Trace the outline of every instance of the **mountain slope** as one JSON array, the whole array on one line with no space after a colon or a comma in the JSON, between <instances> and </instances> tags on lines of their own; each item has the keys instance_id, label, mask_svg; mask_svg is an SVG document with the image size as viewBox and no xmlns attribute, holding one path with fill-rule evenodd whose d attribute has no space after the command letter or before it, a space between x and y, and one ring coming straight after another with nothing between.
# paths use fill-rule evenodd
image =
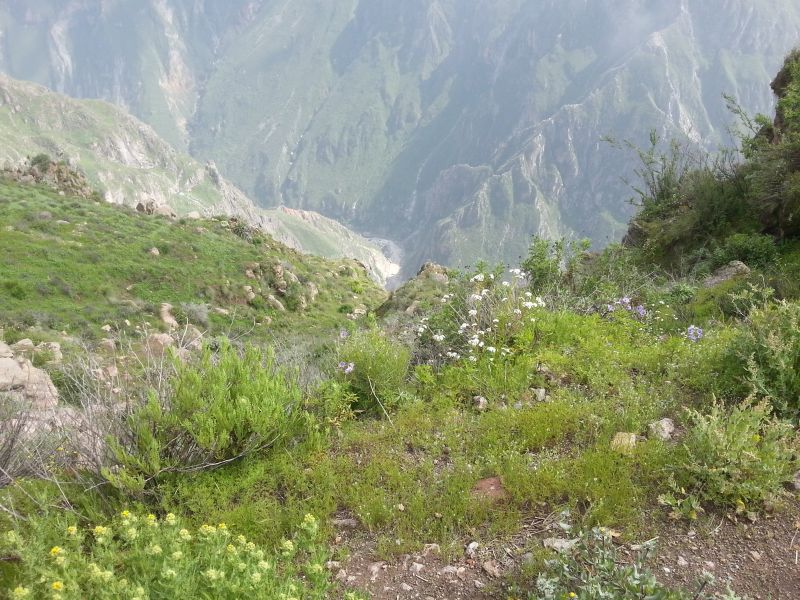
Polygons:
<instances>
[{"instance_id":1,"label":"mountain slope","mask_svg":"<svg viewBox=\"0 0 800 600\"><path fill-rule=\"evenodd\" d=\"M318 214L296 211L259 209L237 188L222 177L213 163L203 164L171 147L151 128L113 105L100 101L76 100L57 94L37 85L15 80L0 74L0 135L5 143L0 148L0 161L17 164L28 156L44 153L78 166L85 172L90 182L102 190L108 202L132 206L151 203L157 206L168 206L181 216L194 211L207 216L216 214L237 215L269 232L273 237L294 248L330 257L350 256L362 261L382 282L395 274L398 268L385 258L378 247L339 224Z\"/></svg>"},{"instance_id":2,"label":"mountain slope","mask_svg":"<svg viewBox=\"0 0 800 600\"><path fill-rule=\"evenodd\" d=\"M263 206L286 205L315 210L406 247L408 272L424 259L462 265L475 255L509 260L524 252L530 235L587 234L600 243L619 237L630 214L620 176L630 172L625 157L599 151L604 134L641 142L652 127L713 147L726 139L727 115L721 93L736 94L746 110L768 112L771 101L766 85L787 50L800 39L800 8L791 0L684 0L658 5L642 0L611 1L413 0L401 3L379 0L323 1L232 0L223 4L193 0L29 2L11 0L0 15L4 28L0 68L74 95L106 98L128 107L174 143L202 159L214 159L232 180ZM37 52L22 39L36 39L48 52Z\"/></svg>"}]
</instances>

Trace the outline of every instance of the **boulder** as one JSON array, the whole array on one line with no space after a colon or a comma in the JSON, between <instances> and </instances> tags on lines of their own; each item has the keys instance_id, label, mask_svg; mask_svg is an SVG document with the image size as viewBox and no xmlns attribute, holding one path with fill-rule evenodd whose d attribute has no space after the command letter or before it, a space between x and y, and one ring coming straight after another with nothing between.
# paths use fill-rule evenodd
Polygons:
<instances>
[{"instance_id":1,"label":"boulder","mask_svg":"<svg viewBox=\"0 0 800 600\"><path fill-rule=\"evenodd\" d=\"M1 341L0 342L0 358L9 358L13 357L13 353L11 349L8 345Z\"/></svg>"},{"instance_id":2,"label":"boulder","mask_svg":"<svg viewBox=\"0 0 800 600\"><path fill-rule=\"evenodd\" d=\"M713 287L735 278L749 275L751 271L749 267L740 261L733 261L728 264L716 270L714 273L704 280L703 285L707 288Z\"/></svg>"},{"instance_id":3,"label":"boulder","mask_svg":"<svg viewBox=\"0 0 800 600\"><path fill-rule=\"evenodd\" d=\"M32 354L35 350L35 345L32 340L25 338L11 345L11 349L14 354Z\"/></svg>"},{"instance_id":4,"label":"boulder","mask_svg":"<svg viewBox=\"0 0 800 600\"><path fill-rule=\"evenodd\" d=\"M650 423L648 427L650 436L656 438L666 441L670 440L675 430L674 422L668 418L663 419Z\"/></svg>"},{"instance_id":5,"label":"boulder","mask_svg":"<svg viewBox=\"0 0 800 600\"><path fill-rule=\"evenodd\" d=\"M0 392L6 392L21 398L30 403L32 409L43 410L55 408L58 402L58 393L49 376L46 372L33 366L31 362L24 358L0 358Z\"/></svg>"},{"instance_id":6,"label":"boulder","mask_svg":"<svg viewBox=\"0 0 800 600\"><path fill-rule=\"evenodd\" d=\"M156 247L152 247L148 252L149 255L154 256L158 256L160 255L160 251Z\"/></svg>"},{"instance_id":7,"label":"boulder","mask_svg":"<svg viewBox=\"0 0 800 600\"><path fill-rule=\"evenodd\" d=\"M201 214L197 211L191 211L185 216L189 219L193 220L197 220L201 218Z\"/></svg>"}]
</instances>

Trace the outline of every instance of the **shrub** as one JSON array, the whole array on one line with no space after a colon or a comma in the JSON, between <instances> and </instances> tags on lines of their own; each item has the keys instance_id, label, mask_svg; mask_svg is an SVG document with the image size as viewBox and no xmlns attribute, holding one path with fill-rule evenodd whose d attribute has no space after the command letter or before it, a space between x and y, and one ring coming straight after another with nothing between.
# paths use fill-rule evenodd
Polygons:
<instances>
[{"instance_id":1,"label":"shrub","mask_svg":"<svg viewBox=\"0 0 800 600\"><path fill-rule=\"evenodd\" d=\"M28 292L24 286L18 282L13 280L7 280L2 282L2 287L9 296L17 300L24 300L28 296Z\"/></svg>"},{"instance_id":2,"label":"shrub","mask_svg":"<svg viewBox=\"0 0 800 600\"><path fill-rule=\"evenodd\" d=\"M791 479L795 466L793 430L791 426L772 417L767 401L755 402L747 400L729 410L716 403L707 415L691 409L686 411L690 425L680 454L680 459L674 470L673 493L662 495L661 502L678 509L674 516L682 514L694 518L704 504L740 512L755 511L783 494L783 484Z\"/></svg>"},{"instance_id":3,"label":"shrub","mask_svg":"<svg viewBox=\"0 0 800 600\"><path fill-rule=\"evenodd\" d=\"M173 599L218 598L325 598L328 586L324 565L328 555L318 540L318 522L313 516L307 515L293 539L284 541L277 552L270 553L240 535L235 535L222 523L216 526L206 524L190 532L173 513L161 520L151 514L144 517L124 511L109 523L88 529L64 522L63 518L40 518L33 521L26 532L8 531L0 541L0 547L17 560L15 589L7 590L10 598L59 598L64 600L130 598Z\"/></svg>"},{"instance_id":4,"label":"shrub","mask_svg":"<svg viewBox=\"0 0 800 600\"><path fill-rule=\"evenodd\" d=\"M351 334L339 349L339 365L337 369L338 376L348 383L358 400L354 408L360 411L373 414L381 414L399 399L401 389L408 371L410 362L410 352L408 348L389 339L376 328Z\"/></svg>"},{"instance_id":5,"label":"shrub","mask_svg":"<svg viewBox=\"0 0 800 600\"><path fill-rule=\"evenodd\" d=\"M190 472L222 465L254 452L267 448L296 433L305 418L301 410L301 390L291 376L276 365L273 355L250 347L241 355L227 344L222 344L217 355L207 348L196 363L184 363L175 358L175 376L161 392L151 391L147 399L132 410L119 431L111 437L110 446L117 466L103 470L103 475L116 486L132 492L144 490L146 484L166 472Z\"/></svg>"},{"instance_id":6,"label":"shrub","mask_svg":"<svg viewBox=\"0 0 800 600\"><path fill-rule=\"evenodd\" d=\"M187 320L192 323L205 327L209 327L209 312L210 308L208 304L204 303L182 303L180 307Z\"/></svg>"},{"instance_id":7,"label":"shrub","mask_svg":"<svg viewBox=\"0 0 800 600\"><path fill-rule=\"evenodd\" d=\"M30 159L30 166L37 169L41 172L47 172L53 163L53 162L50 156L43 153L41 153Z\"/></svg>"},{"instance_id":8,"label":"shrub","mask_svg":"<svg viewBox=\"0 0 800 600\"><path fill-rule=\"evenodd\" d=\"M709 598L701 595L702 590L695 595L679 590L672 590L658 582L655 576L645 565L647 556L652 549L652 544L643 544L641 551L636 552L632 563L621 564L609 530L596 528L588 532L580 534L572 546L544 562L544 569L537 578L534 589L526 596L531 600L557 600L574 598L580 600L606 599L611 600L639 600L645 598L657 598L663 600L687 600L691 598Z\"/></svg>"},{"instance_id":9,"label":"shrub","mask_svg":"<svg viewBox=\"0 0 800 600\"><path fill-rule=\"evenodd\" d=\"M762 268L769 266L776 260L778 253L777 247L771 235L736 233L728 237L721 246L716 249L712 256L712 266L715 268L736 260L744 262L747 266Z\"/></svg>"},{"instance_id":10,"label":"shrub","mask_svg":"<svg viewBox=\"0 0 800 600\"><path fill-rule=\"evenodd\" d=\"M768 398L777 416L796 421L800 421L800 304L782 302L753 310L738 336L732 343L726 360L730 377L747 384L756 395Z\"/></svg>"}]
</instances>

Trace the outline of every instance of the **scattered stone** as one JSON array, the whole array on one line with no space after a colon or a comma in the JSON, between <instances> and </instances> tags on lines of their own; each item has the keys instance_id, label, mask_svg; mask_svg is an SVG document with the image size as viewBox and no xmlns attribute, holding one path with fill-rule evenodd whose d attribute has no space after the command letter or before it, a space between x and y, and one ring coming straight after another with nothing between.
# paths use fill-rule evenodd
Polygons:
<instances>
[{"instance_id":1,"label":"scattered stone","mask_svg":"<svg viewBox=\"0 0 800 600\"><path fill-rule=\"evenodd\" d=\"M665 418L649 424L649 430L650 436L666 441L670 441L675 430L674 422L670 418Z\"/></svg>"},{"instance_id":2,"label":"scattered stone","mask_svg":"<svg viewBox=\"0 0 800 600\"><path fill-rule=\"evenodd\" d=\"M618 432L614 437L611 443L612 449L625 453L629 453L633 451L637 442L637 435L634 433L622 432Z\"/></svg>"},{"instance_id":3,"label":"scattered stone","mask_svg":"<svg viewBox=\"0 0 800 600\"><path fill-rule=\"evenodd\" d=\"M404 504L400 503L396 505L397 510L401 512L405 512L405 508Z\"/></svg>"},{"instance_id":4,"label":"scattered stone","mask_svg":"<svg viewBox=\"0 0 800 600\"><path fill-rule=\"evenodd\" d=\"M285 306L275 296L271 294L267 296L267 303L273 308L281 312L285 312L286 310Z\"/></svg>"},{"instance_id":5,"label":"scattered stone","mask_svg":"<svg viewBox=\"0 0 800 600\"><path fill-rule=\"evenodd\" d=\"M148 254L152 256L160 256L160 252L157 247L153 247L149 249Z\"/></svg>"},{"instance_id":6,"label":"scattered stone","mask_svg":"<svg viewBox=\"0 0 800 600\"><path fill-rule=\"evenodd\" d=\"M174 317L172 313L172 305L168 303L162 303L160 306L159 315L163 323L168 326L169 329L176 329L180 326L177 321Z\"/></svg>"},{"instance_id":7,"label":"scattered stone","mask_svg":"<svg viewBox=\"0 0 800 600\"><path fill-rule=\"evenodd\" d=\"M331 519L331 524L335 527L343 527L349 529L356 529L358 526L358 521L355 519Z\"/></svg>"},{"instance_id":8,"label":"scattered stone","mask_svg":"<svg viewBox=\"0 0 800 600\"><path fill-rule=\"evenodd\" d=\"M13 353L11 349L8 345L1 341L0 342L0 358L9 358L13 357Z\"/></svg>"},{"instance_id":9,"label":"scattered stone","mask_svg":"<svg viewBox=\"0 0 800 600\"><path fill-rule=\"evenodd\" d=\"M107 333L112 331L112 327L110 324L106 324L101 327L101 330Z\"/></svg>"},{"instance_id":10,"label":"scattered stone","mask_svg":"<svg viewBox=\"0 0 800 600\"><path fill-rule=\"evenodd\" d=\"M476 589L483 589L485 586L485 584L479 580L474 580L474 585Z\"/></svg>"},{"instance_id":11,"label":"scattered stone","mask_svg":"<svg viewBox=\"0 0 800 600\"><path fill-rule=\"evenodd\" d=\"M677 560L677 566L681 568L685 568L689 566L688 562L683 556L679 556Z\"/></svg>"},{"instance_id":12,"label":"scattered stone","mask_svg":"<svg viewBox=\"0 0 800 600\"><path fill-rule=\"evenodd\" d=\"M409 568L410 571L417 574L421 572L424 568L424 564L416 562L412 562L411 566Z\"/></svg>"},{"instance_id":13,"label":"scattered stone","mask_svg":"<svg viewBox=\"0 0 800 600\"><path fill-rule=\"evenodd\" d=\"M751 269L746 265L740 261L733 261L728 264L716 270L714 273L704 280L703 285L707 288L713 287L737 277L746 276L751 273Z\"/></svg>"},{"instance_id":14,"label":"scattered stone","mask_svg":"<svg viewBox=\"0 0 800 600\"><path fill-rule=\"evenodd\" d=\"M479 547L479 543L473 541L466 545L465 554L469 557L473 559Z\"/></svg>"},{"instance_id":15,"label":"scattered stone","mask_svg":"<svg viewBox=\"0 0 800 600\"><path fill-rule=\"evenodd\" d=\"M761 553L755 550L751 550L750 553L751 556L754 561L759 561L762 557Z\"/></svg>"},{"instance_id":16,"label":"scattered stone","mask_svg":"<svg viewBox=\"0 0 800 600\"><path fill-rule=\"evenodd\" d=\"M378 561L380 562L375 562L369 565L368 569L370 573L370 579L372 582L376 581L379 576L381 572L385 567L386 563L383 561Z\"/></svg>"},{"instance_id":17,"label":"scattered stone","mask_svg":"<svg viewBox=\"0 0 800 600\"><path fill-rule=\"evenodd\" d=\"M404 583L401 584L401 589L406 592L409 592L413 590L413 587L408 584L404 582Z\"/></svg>"},{"instance_id":18,"label":"scattered stone","mask_svg":"<svg viewBox=\"0 0 800 600\"><path fill-rule=\"evenodd\" d=\"M485 411L488 407L488 402L486 398L482 396L473 396L473 403L475 407L478 411Z\"/></svg>"},{"instance_id":19,"label":"scattered stone","mask_svg":"<svg viewBox=\"0 0 800 600\"><path fill-rule=\"evenodd\" d=\"M167 348L175 345L175 341L169 334L163 333L154 333L147 336L146 345L147 349L154 355L163 355Z\"/></svg>"},{"instance_id":20,"label":"scattered stone","mask_svg":"<svg viewBox=\"0 0 800 600\"><path fill-rule=\"evenodd\" d=\"M551 537L543 540L543 546L558 552L565 552L571 550L576 545L579 540L578 538L571 539L557 538Z\"/></svg>"},{"instance_id":21,"label":"scattered stone","mask_svg":"<svg viewBox=\"0 0 800 600\"><path fill-rule=\"evenodd\" d=\"M430 544L425 544L422 554L423 557L427 557L432 554L437 555L441 554L441 549L439 544L434 543Z\"/></svg>"},{"instance_id":22,"label":"scattered stone","mask_svg":"<svg viewBox=\"0 0 800 600\"><path fill-rule=\"evenodd\" d=\"M48 363L53 364L60 364L63 360L63 355L60 343L56 342L42 342L36 346L35 351L38 352L44 352L49 353L51 357Z\"/></svg>"},{"instance_id":23,"label":"scattered stone","mask_svg":"<svg viewBox=\"0 0 800 600\"><path fill-rule=\"evenodd\" d=\"M496 502L502 501L508 498L508 494L503 485L500 477L491 477L480 480L476 483L471 490L472 495L477 498L490 500Z\"/></svg>"},{"instance_id":24,"label":"scattered stone","mask_svg":"<svg viewBox=\"0 0 800 600\"><path fill-rule=\"evenodd\" d=\"M255 273L250 269L246 269L245 272L245 277L249 279L257 279L257 277Z\"/></svg>"},{"instance_id":25,"label":"scattered stone","mask_svg":"<svg viewBox=\"0 0 800 600\"><path fill-rule=\"evenodd\" d=\"M223 316L230 316L230 311L226 309L219 307L214 307L213 309L215 313L216 313Z\"/></svg>"},{"instance_id":26,"label":"scattered stone","mask_svg":"<svg viewBox=\"0 0 800 600\"><path fill-rule=\"evenodd\" d=\"M547 396L547 392L545 388L534 388L533 391L535 399L539 402L543 402L546 400Z\"/></svg>"},{"instance_id":27,"label":"scattered stone","mask_svg":"<svg viewBox=\"0 0 800 600\"><path fill-rule=\"evenodd\" d=\"M186 218L193 220L197 220L201 218L201 214L197 211L190 211L186 216Z\"/></svg>"},{"instance_id":28,"label":"scattered stone","mask_svg":"<svg viewBox=\"0 0 800 600\"><path fill-rule=\"evenodd\" d=\"M335 578L336 580L343 583L347 580L348 576L346 570L342 569L340 569L337 573L336 577Z\"/></svg>"},{"instance_id":29,"label":"scattered stone","mask_svg":"<svg viewBox=\"0 0 800 600\"><path fill-rule=\"evenodd\" d=\"M18 357L5 357L0 359L0 392L8 393L30 403L32 409L45 410L55 408L58 402L58 393L49 376L46 372L33 366L28 358Z\"/></svg>"},{"instance_id":30,"label":"scattered stone","mask_svg":"<svg viewBox=\"0 0 800 600\"><path fill-rule=\"evenodd\" d=\"M39 220L50 220L52 219L52 215L53 214L48 211L40 211L37 216Z\"/></svg>"},{"instance_id":31,"label":"scattered stone","mask_svg":"<svg viewBox=\"0 0 800 600\"><path fill-rule=\"evenodd\" d=\"M319 290L316 284L312 282L307 283L308 295L308 299L309 303L314 303L317 298L319 294Z\"/></svg>"},{"instance_id":32,"label":"scattered stone","mask_svg":"<svg viewBox=\"0 0 800 600\"><path fill-rule=\"evenodd\" d=\"M70 223L69 221L63 220L58 220L57 219L56 224L61 225L69 225Z\"/></svg>"},{"instance_id":33,"label":"scattered stone","mask_svg":"<svg viewBox=\"0 0 800 600\"><path fill-rule=\"evenodd\" d=\"M341 568L341 563L338 561L333 561L331 560L326 562L326 567L329 571L338 570Z\"/></svg>"},{"instance_id":34,"label":"scattered stone","mask_svg":"<svg viewBox=\"0 0 800 600\"><path fill-rule=\"evenodd\" d=\"M99 347L104 350L111 352L116 352L116 341L112 338L103 338L99 343Z\"/></svg>"},{"instance_id":35,"label":"scattered stone","mask_svg":"<svg viewBox=\"0 0 800 600\"><path fill-rule=\"evenodd\" d=\"M482 564L482 569L486 574L495 579L501 577L501 570L500 566L498 562L494 560L488 560Z\"/></svg>"}]
</instances>

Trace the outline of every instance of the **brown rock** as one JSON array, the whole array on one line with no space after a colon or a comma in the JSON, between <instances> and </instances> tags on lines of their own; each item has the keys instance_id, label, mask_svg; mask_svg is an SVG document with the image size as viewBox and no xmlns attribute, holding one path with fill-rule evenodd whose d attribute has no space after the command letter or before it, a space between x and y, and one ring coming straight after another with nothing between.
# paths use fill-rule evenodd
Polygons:
<instances>
[{"instance_id":1,"label":"brown rock","mask_svg":"<svg viewBox=\"0 0 800 600\"><path fill-rule=\"evenodd\" d=\"M472 487L471 494L475 497L481 499L487 499L496 502L505 501L508 497L508 493L503 486L500 477L490 477L479 481Z\"/></svg>"}]
</instances>

